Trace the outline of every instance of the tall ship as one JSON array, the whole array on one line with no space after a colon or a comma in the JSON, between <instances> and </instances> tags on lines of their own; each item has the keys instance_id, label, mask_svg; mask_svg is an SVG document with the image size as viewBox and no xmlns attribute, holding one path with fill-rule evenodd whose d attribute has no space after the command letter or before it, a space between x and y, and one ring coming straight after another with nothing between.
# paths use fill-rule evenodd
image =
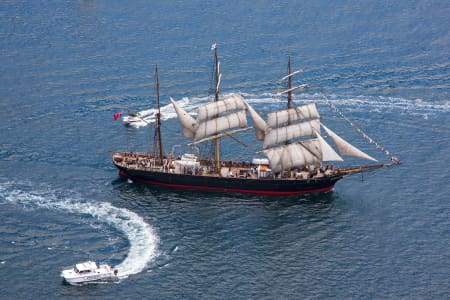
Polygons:
<instances>
[{"instance_id":1,"label":"tall ship","mask_svg":"<svg viewBox=\"0 0 450 300\"><path fill-rule=\"evenodd\" d=\"M374 158L352 145L323 124L315 103L297 106L293 105L292 96L293 91L303 89L306 85L292 86L292 78L302 70L291 72L290 57L288 62L287 75L280 80L286 83L286 89L278 94L287 96L287 105L285 109L268 113L267 122L244 99L242 95L236 93L222 98L220 92L221 75L217 47L214 43L214 73L213 101L198 107L196 118L190 115L173 98L169 98L177 114L183 136L192 140L188 145L195 149L200 145L209 145L207 155L193 152L180 155L164 155L161 132L161 120L158 69L155 68L157 107L155 115L155 138L153 151L148 153L126 152L120 151L113 154L113 163L119 170L119 175L140 183L185 189L272 195L283 195L327 192L332 190L336 182L350 175L395 165L399 163L398 159L392 155L390 163L380 163ZM254 130L256 139L262 143L260 150L251 161L245 162L222 159L221 144L222 139L233 139L242 144L237 136L247 130ZM342 168L333 167L330 163L343 160L342 156L349 156L371 161L371 163ZM331 139L335 144L337 152L326 142L325 137ZM248 126L247 115L252 119L253 127Z\"/></svg>"}]
</instances>

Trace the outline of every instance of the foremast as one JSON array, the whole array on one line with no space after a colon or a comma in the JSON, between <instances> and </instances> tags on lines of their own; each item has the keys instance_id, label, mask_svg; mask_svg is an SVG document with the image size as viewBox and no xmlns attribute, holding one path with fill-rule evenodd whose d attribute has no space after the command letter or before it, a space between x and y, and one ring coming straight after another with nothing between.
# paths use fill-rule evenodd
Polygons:
<instances>
[{"instance_id":1,"label":"foremast","mask_svg":"<svg viewBox=\"0 0 450 300\"><path fill-rule=\"evenodd\" d=\"M269 113L267 123L247 104L248 110L253 120L256 130L256 138L263 141L263 148L262 152L268 157L271 169L275 173L289 172L294 169L300 170L313 167L319 169L324 162L339 161L344 161L340 155L355 157L377 162L377 160L358 149L340 137L322 124L320 116L314 103L298 106L292 106L292 91L302 89L308 86L307 84L302 84L298 86L292 87L292 77L297 74L303 71L302 69L292 72L291 69L291 60L289 56L288 62L287 75L278 81L281 82L287 80L287 89L277 94L280 96L287 93L287 109L282 110ZM341 169L343 174L348 174L360 172L386 166L382 164L375 165L359 166L345 169ZM321 128L324 128L330 138L331 138L338 149L339 154L329 145L321 135Z\"/></svg>"},{"instance_id":2,"label":"foremast","mask_svg":"<svg viewBox=\"0 0 450 300\"><path fill-rule=\"evenodd\" d=\"M292 96L292 76L289 76L291 73L291 59L289 55L288 59L288 63L287 72L288 76L287 88L287 109L289 109L291 108ZM288 125L290 125L290 119L288 119Z\"/></svg>"},{"instance_id":3,"label":"foremast","mask_svg":"<svg viewBox=\"0 0 450 300\"><path fill-rule=\"evenodd\" d=\"M157 112L155 118L155 140L156 142L154 146L155 147L154 152L156 153L159 164L162 164L163 156L162 138L161 133L161 120L160 99L159 80L158 71L158 67L159 66L155 65L155 86L157 98Z\"/></svg>"}]
</instances>

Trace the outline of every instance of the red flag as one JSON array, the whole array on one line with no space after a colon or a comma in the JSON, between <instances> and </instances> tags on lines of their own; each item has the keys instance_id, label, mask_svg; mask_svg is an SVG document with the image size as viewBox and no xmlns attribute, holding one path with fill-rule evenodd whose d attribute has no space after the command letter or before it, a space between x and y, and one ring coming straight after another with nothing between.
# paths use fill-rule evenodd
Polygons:
<instances>
[{"instance_id":1,"label":"red flag","mask_svg":"<svg viewBox=\"0 0 450 300\"><path fill-rule=\"evenodd\" d=\"M122 115L122 113L118 113L114 114L114 120L118 120Z\"/></svg>"}]
</instances>

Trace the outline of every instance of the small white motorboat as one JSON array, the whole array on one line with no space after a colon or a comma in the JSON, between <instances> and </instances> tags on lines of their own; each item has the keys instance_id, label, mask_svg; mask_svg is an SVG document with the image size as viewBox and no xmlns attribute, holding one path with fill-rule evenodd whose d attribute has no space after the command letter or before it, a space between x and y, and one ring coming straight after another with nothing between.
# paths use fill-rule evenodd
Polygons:
<instances>
[{"instance_id":1,"label":"small white motorboat","mask_svg":"<svg viewBox=\"0 0 450 300\"><path fill-rule=\"evenodd\" d=\"M140 112L138 112L128 111L128 115L123 118L123 122L124 122L128 125L130 125L140 123L148 124L149 123L148 118L154 117L155 112L156 111L152 109L144 111Z\"/></svg>"},{"instance_id":2,"label":"small white motorboat","mask_svg":"<svg viewBox=\"0 0 450 300\"><path fill-rule=\"evenodd\" d=\"M114 266L106 264L98 264L93 261L88 261L76 264L73 268L64 269L61 273L61 275L67 283L74 285L86 283L97 282L103 282L116 281L119 279L118 274L118 270Z\"/></svg>"}]
</instances>

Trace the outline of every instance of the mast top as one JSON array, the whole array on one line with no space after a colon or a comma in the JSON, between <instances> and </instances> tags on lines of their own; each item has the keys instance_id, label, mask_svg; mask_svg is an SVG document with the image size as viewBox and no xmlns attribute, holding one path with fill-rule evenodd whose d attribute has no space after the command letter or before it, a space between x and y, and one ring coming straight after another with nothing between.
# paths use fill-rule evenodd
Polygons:
<instances>
[{"instance_id":1,"label":"mast top","mask_svg":"<svg viewBox=\"0 0 450 300\"><path fill-rule=\"evenodd\" d=\"M220 63L218 57L217 47L217 43L214 43L211 47L211 48L214 52L214 74L215 90L215 94L214 101L218 102L217 101L219 100L219 91L221 76L220 69Z\"/></svg>"}]
</instances>

